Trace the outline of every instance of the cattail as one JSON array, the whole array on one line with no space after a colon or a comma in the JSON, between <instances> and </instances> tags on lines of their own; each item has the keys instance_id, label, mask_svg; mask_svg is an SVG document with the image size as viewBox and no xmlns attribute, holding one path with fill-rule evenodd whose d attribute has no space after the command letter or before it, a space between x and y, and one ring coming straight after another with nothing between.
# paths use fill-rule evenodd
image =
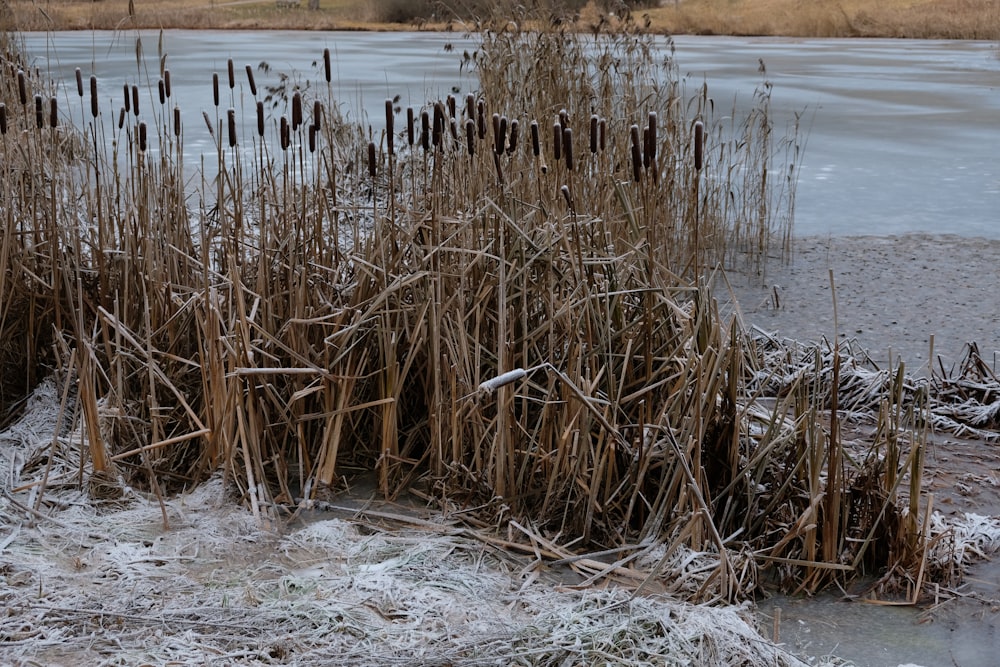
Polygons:
<instances>
[{"instance_id":1,"label":"cattail","mask_svg":"<svg viewBox=\"0 0 1000 667\"><path fill-rule=\"evenodd\" d=\"M421 143L422 147L425 152L429 151L430 145L430 125L428 112L424 109L421 113Z\"/></svg>"},{"instance_id":2,"label":"cattail","mask_svg":"<svg viewBox=\"0 0 1000 667\"><path fill-rule=\"evenodd\" d=\"M376 148L374 142L369 142L368 147L368 169L370 177L374 179L376 175Z\"/></svg>"},{"instance_id":3,"label":"cattail","mask_svg":"<svg viewBox=\"0 0 1000 667\"><path fill-rule=\"evenodd\" d=\"M568 127L563 129L563 150L566 166L569 171L572 171L574 167L572 138L572 129Z\"/></svg>"},{"instance_id":4,"label":"cattail","mask_svg":"<svg viewBox=\"0 0 1000 667\"><path fill-rule=\"evenodd\" d=\"M507 151L508 155L513 154L516 150L519 134L519 121L516 119L512 119L510 126L510 137Z\"/></svg>"},{"instance_id":5,"label":"cattail","mask_svg":"<svg viewBox=\"0 0 1000 667\"><path fill-rule=\"evenodd\" d=\"M559 111L559 117L560 125L564 128L569 127L568 116L568 111L564 108Z\"/></svg>"},{"instance_id":6,"label":"cattail","mask_svg":"<svg viewBox=\"0 0 1000 667\"><path fill-rule=\"evenodd\" d=\"M468 152L470 156L475 155L475 122L470 117L466 121L466 140Z\"/></svg>"},{"instance_id":7,"label":"cattail","mask_svg":"<svg viewBox=\"0 0 1000 667\"><path fill-rule=\"evenodd\" d=\"M126 82L123 86L123 101L124 107L127 113L131 112L131 90L128 84Z\"/></svg>"},{"instance_id":8,"label":"cattail","mask_svg":"<svg viewBox=\"0 0 1000 667\"><path fill-rule=\"evenodd\" d=\"M207 112L203 110L202 113L203 119L206 125L210 135L214 139L215 137L215 132L212 121Z\"/></svg>"},{"instance_id":9,"label":"cattail","mask_svg":"<svg viewBox=\"0 0 1000 667\"><path fill-rule=\"evenodd\" d=\"M83 82L82 73L80 68L75 68L75 76L77 85L78 95L79 97L83 98L84 94L84 89Z\"/></svg>"},{"instance_id":10,"label":"cattail","mask_svg":"<svg viewBox=\"0 0 1000 667\"><path fill-rule=\"evenodd\" d=\"M650 148L650 131L648 126L642 129L642 133L643 147L642 151L643 161L643 167L648 169L650 162L651 149Z\"/></svg>"},{"instance_id":11,"label":"cattail","mask_svg":"<svg viewBox=\"0 0 1000 667\"><path fill-rule=\"evenodd\" d=\"M227 110L227 120L228 130L229 146L234 148L237 144L236 123L236 115L234 107Z\"/></svg>"},{"instance_id":12,"label":"cattail","mask_svg":"<svg viewBox=\"0 0 1000 667\"><path fill-rule=\"evenodd\" d=\"M457 143L459 139L458 122L457 118L451 118L449 122L450 131L453 139Z\"/></svg>"},{"instance_id":13,"label":"cattail","mask_svg":"<svg viewBox=\"0 0 1000 667\"><path fill-rule=\"evenodd\" d=\"M123 128L125 119L127 114L126 108L122 107L120 109L118 120L118 129L120 130Z\"/></svg>"},{"instance_id":14,"label":"cattail","mask_svg":"<svg viewBox=\"0 0 1000 667\"><path fill-rule=\"evenodd\" d=\"M414 122L415 118L413 107L407 107L407 138L408 146L412 148L415 140L415 133Z\"/></svg>"},{"instance_id":15,"label":"cattail","mask_svg":"<svg viewBox=\"0 0 1000 667\"><path fill-rule=\"evenodd\" d=\"M163 76L164 88L165 94L168 99L171 97L171 77L169 69L164 69Z\"/></svg>"},{"instance_id":16,"label":"cattail","mask_svg":"<svg viewBox=\"0 0 1000 667\"><path fill-rule=\"evenodd\" d=\"M252 95L255 96L257 95L257 90L254 76L252 67L248 63L245 68L250 89Z\"/></svg>"},{"instance_id":17,"label":"cattail","mask_svg":"<svg viewBox=\"0 0 1000 667\"><path fill-rule=\"evenodd\" d=\"M175 137L180 137L182 124L181 123L181 112L179 107L175 105L173 112L173 128Z\"/></svg>"},{"instance_id":18,"label":"cattail","mask_svg":"<svg viewBox=\"0 0 1000 667\"><path fill-rule=\"evenodd\" d=\"M633 124L630 129L631 141L631 152L633 171L633 180L638 183L641 179L642 157L642 153L640 143L640 135L638 125Z\"/></svg>"},{"instance_id":19,"label":"cattail","mask_svg":"<svg viewBox=\"0 0 1000 667\"><path fill-rule=\"evenodd\" d=\"M393 140L394 136L394 119L393 100L387 98L385 101L385 114L386 140L387 152L390 156L394 155L394 144Z\"/></svg>"},{"instance_id":20,"label":"cattail","mask_svg":"<svg viewBox=\"0 0 1000 667\"><path fill-rule=\"evenodd\" d=\"M474 94L470 93L466 97L466 118L469 119L475 120L476 105L475 98Z\"/></svg>"},{"instance_id":21,"label":"cattail","mask_svg":"<svg viewBox=\"0 0 1000 667\"><path fill-rule=\"evenodd\" d=\"M477 105L477 120L478 138L481 140L485 139L486 131L487 131L485 113L485 100L479 99Z\"/></svg>"},{"instance_id":22,"label":"cattail","mask_svg":"<svg viewBox=\"0 0 1000 667\"><path fill-rule=\"evenodd\" d=\"M323 109L322 104L319 100L315 100L313 107L313 124L315 127L317 132L321 131L322 127Z\"/></svg>"},{"instance_id":23,"label":"cattail","mask_svg":"<svg viewBox=\"0 0 1000 667\"><path fill-rule=\"evenodd\" d=\"M7 112L6 105L0 101L0 135L6 135L7 131Z\"/></svg>"},{"instance_id":24,"label":"cattail","mask_svg":"<svg viewBox=\"0 0 1000 667\"><path fill-rule=\"evenodd\" d=\"M44 127L43 99L41 95L34 95L35 108L36 126L40 129Z\"/></svg>"},{"instance_id":25,"label":"cattail","mask_svg":"<svg viewBox=\"0 0 1000 667\"><path fill-rule=\"evenodd\" d=\"M518 368L504 373L481 383L478 388L479 393L488 395L493 393L496 389L526 377L527 373L524 368Z\"/></svg>"},{"instance_id":26,"label":"cattail","mask_svg":"<svg viewBox=\"0 0 1000 667\"><path fill-rule=\"evenodd\" d=\"M139 115L139 90L137 85L132 85L132 102L133 112L136 117L140 116Z\"/></svg>"},{"instance_id":27,"label":"cattail","mask_svg":"<svg viewBox=\"0 0 1000 667\"><path fill-rule=\"evenodd\" d=\"M158 89L159 101L161 106L165 104L166 100L165 89L165 84L162 78L158 80Z\"/></svg>"},{"instance_id":28,"label":"cattail","mask_svg":"<svg viewBox=\"0 0 1000 667\"><path fill-rule=\"evenodd\" d=\"M560 122L555 122L553 126L553 146L554 160L558 162L561 158L563 139L563 127Z\"/></svg>"},{"instance_id":29,"label":"cattail","mask_svg":"<svg viewBox=\"0 0 1000 667\"><path fill-rule=\"evenodd\" d=\"M218 107L220 102L219 87L219 80L218 73L213 73L212 79L213 93L213 98L214 106Z\"/></svg>"},{"instance_id":30,"label":"cattail","mask_svg":"<svg viewBox=\"0 0 1000 667\"><path fill-rule=\"evenodd\" d=\"M138 130L139 130L139 150L144 153L147 149L147 127L145 122L140 122Z\"/></svg>"},{"instance_id":31,"label":"cattail","mask_svg":"<svg viewBox=\"0 0 1000 667\"><path fill-rule=\"evenodd\" d=\"M329 83L331 82L331 56L329 48L324 48L323 54L324 72L326 82Z\"/></svg>"},{"instance_id":32,"label":"cattail","mask_svg":"<svg viewBox=\"0 0 1000 667\"><path fill-rule=\"evenodd\" d=\"M300 93L297 91L293 94L292 101L292 109L291 128L294 132L302 125L303 121L302 98Z\"/></svg>"},{"instance_id":33,"label":"cattail","mask_svg":"<svg viewBox=\"0 0 1000 667\"><path fill-rule=\"evenodd\" d=\"M500 114L494 113L492 116L492 124L494 139L494 151L498 154L502 153L505 137L501 137L501 119Z\"/></svg>"},{"instance_id":34,"label":"cattail","mask_svg":"<svg viewBox=\"0 0 1000 667\"><path fill-rule=\"evenodd\" d=\"M695 134L694 143L695 141L695 167L699 172L703 166L704 140L704 126L701 121L697 121L694 126Z\"/></svg>"},{"instance_id":35,"label":"cattail","mask_svg":"<svg viewBox=\"0 0 1000 667\"><path fill-rule=\"evenodd\" d=\"M453 95L449 94L447 97L447 106L450 118L456 118L456 100Z\"/></svg>"},{"instance_id":36,"label":"cattail","mask_svg":"<svg viewBox=\"0 0 1000 667\"><path fill-rule=\"evenodd\" d=\"M598 150L598 134L599 120L597 115L593 114L590 119L590 151L592 154L596 154Z\"/></svg>"},{"instance_id":37,"label":"cattail","mask_svg":"<svg viewBox=\"0 0 1000 667\"><path fill-rule=\"evenodd\" d=\"M434 146L438 148L443 148L442 141L443 137L445 112L444 106L440 101L434 104L433 129L433 133L432 137Z\"/></svg>"},{"instance_id":38,"label":"cattail","mask_svg":"<svg viewBox=\"0 0 1000 667\"><path fill-rule=\"evenodd\" d=\"M560 190L569 209L572 210L574 209L573 203L569 186L565 184L561 186Z\"/></svg>"},{"instance_id":39,"label":"cattail","mask_svg":"<svg viewBox=\"0 0 1000 667\"><path fill-rule=\"evenodd\" d=\"M309 148L310 153L314 153L316 149L316 140L318 128L315 124L310 124L308 132L308 136Z\"/></svg>"},{"instance_id":40,"label":"cattail","mask_svg":"<svg viewBox=\"0 0 1000 667\"><path fill-rule=\"evenodd\" d=\"M227 69L229 89L233 90L235 86L235 82L234 63L230 57L227 62Z\"/></svg>"},{"instance_id":41,"label":"cattail","mask_svg":"<svg viewBox=\"0 0 1000 667\"><path fill-rule=\"evenodd\" d=\"M654 111L650 111L648 115L648 120L649 162L655 166L657 155L657 143L658 139L657 124L657 113Z\"/></svg>"},{"instance_id":42,"label":"cattail","mask_svg":"<svg viewBox=\"0 0 1000 667\"><path fill-rule=\"evenodd\" d=\"M532 146L532 150L533 156L537 158L540 154L540 150L539 127L537 121L532 120L530 124L530 131Z\"/></svg>"},{"instance_id":43,"label":"cattail","mask_svg":"<svg viewBox=\"0 0 1000 667\"><path fill-rule=\"evenodd\" d=\"M17 74L19 98L22 106L27 105L27 87L25 74L23 70L18 70Z\"/></svg>"},{"instance_id":44,"label":"cattail","mask_svg":"<svg viewBox=\"0 0 1000 667\"><path fill-rule=\"evenodd\" d=\"M604 152L606 148L606 136L607 122L605 118L601 118L599 122L598 130L599 138L599 148L601 152Z\"/></svg>"},{"instance_id":45,"label":"cattail","mask_svg":"<svg viewBox=\"0 0 1000 667\"><path fill-rule=\"evenodd\" d=\"M57 100L54 96L50 100L50 127L55 128L58 124L58 113Z\"/></svg>"},{"instance_id":46,"label":"cattail","mask_svg":"<svg viewBox=\"0 0 1000 667\"><path fill-rule=\"evenodd\" d=\"M96 76L90 76L90 87L91 109L92 115L95 119L98 115L98 111L97 82Z\"/></svg>"},{"instance_id":47,"label":"cattail","mask_svg":"<svg viewBox=\"0 0 1000 667\"><path fill-rule=\"evenodd\" d=\"M280 128L279 132L280 136L280 142L282 150L287 150L290 145L290 129L287 117L282 116L280 120Z\"/></svg>"},{"instance_id":48,"label":"cattail","mask_svg":"<svg viewBox=\"0 0 1000 667\"><path fill-rule=\"evenodd\" d=\"M256 105L257 129L259 137L264 137L265 123L264 104L262 101L258 101Z\"/></svg>"},{"instance_id":49,"label":"cattail","mask_svg":"<svg viewBox=\"0 0 1000 667\"><path fill-rule=\"evenodd\" d=\"M502 187L504 184L504 176L502 166L499 155L495 152L493 152L493 158L498 182Z\"/></svg>"}]
</instances>

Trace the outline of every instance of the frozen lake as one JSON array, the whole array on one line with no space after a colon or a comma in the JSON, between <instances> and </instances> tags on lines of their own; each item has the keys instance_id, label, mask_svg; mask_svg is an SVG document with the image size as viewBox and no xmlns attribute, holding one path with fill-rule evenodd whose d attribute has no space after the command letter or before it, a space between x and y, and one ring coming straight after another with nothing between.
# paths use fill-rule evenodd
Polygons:
<instances>
[{"instance_id":1,"label":"frozen lake","mask_svg":"<svg viewBox=\"0 0 1000 667\"><path fill-rule=\"evenodd\" d=\"M772 106L778 135L795 112L801 112L806 141L799 182L795 224L796 235L887 235L911 232L950 233L970 237L1000 238L1000 58L995 43L966 41L854 40L694 37L675 38L678 68L691 91L705 81L720 111L749 100L763 76L758 71L761 60L773 85ZM322 51L328 47L333 52L335 89L353 121L369 116L377 126L385 98L400 95L403 107L476 88L475 76L459 71L460 54L475 45L456 34L410 33L247 32L166 31L163 45L171 75L174 101L185 113L185 146L188 153L213 152L200 111L212 110L211 75L219 72L227 105L226 62L233 58L239 83L233 94L247 94L245 65L253 65L259 88L283 71L318 84L322 81ZM66 83L69 102L78 101L72 81L75 67L98 76L102 98L120 103L122 84L148 80L146 69L137 68L134 36L104 32L25 34L26 45L38 64ZM155 86L158 32L142 33L143 48ZM264 60L272 74L267 80L256 68ZM155 89L144 98L150 105Z\"/></svg>"}]
</instances>

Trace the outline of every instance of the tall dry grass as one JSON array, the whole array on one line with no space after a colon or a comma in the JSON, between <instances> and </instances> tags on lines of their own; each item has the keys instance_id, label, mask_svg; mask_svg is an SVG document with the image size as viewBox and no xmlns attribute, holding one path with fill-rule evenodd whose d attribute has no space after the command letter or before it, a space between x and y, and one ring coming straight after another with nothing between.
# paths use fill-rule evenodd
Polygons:
<instances>
[{"instance_id":1,"label":"tall dry grass","mask_svg":"<svg viewBox=\"0 0 1000 667\"><path fill-rule=\"evenodd\" d=\"M754 586L757 567L773 567L788 584L812 591L838 577L916 560L923 547L913 526L899 519L897 488L908 470L918 499L921 442L908 436L921 410L884 389L883 435L864 456L848 455L837 433L840 357L818 353L792 376L733 321L722 318L706 284L716 267L762 262L788 243L794 199L794 135L785 142L771 125L764 83L749 114L738 123L718 116L706 91L684 91L664 52L627 20L585 36L557 29L531 33L487 24L476 60L482 91L465 99L418 101L405 113L387 100L386 131L372 138L342 120L330 82L331 55L325 52L326 90L287 91L287 103L269 116L252 81L234 63L216 76L203 127L181 126L170 93L169 60L160 55L148 86L161 94L149 101L133 86L110 108L82 76L76 84L83 112L74 130L63 114L54 128L17 87L41 90L9 36L3 37L2 96L7 122L0 145L8 176L1 185L4 411L50 368L73 374L79 387L73 414L93 491L126 482L169 493L221 470L256 514L336 493L352 473L371 470L389 498L416 482L446 506L476 507L479 521L527 520L541 534L580 546L645 544L654 539L720 555L717 568L696 597L730 600ZM191 189L183 142L190 132L210 132L218 166Z\"/></svg>"}]
</instances>

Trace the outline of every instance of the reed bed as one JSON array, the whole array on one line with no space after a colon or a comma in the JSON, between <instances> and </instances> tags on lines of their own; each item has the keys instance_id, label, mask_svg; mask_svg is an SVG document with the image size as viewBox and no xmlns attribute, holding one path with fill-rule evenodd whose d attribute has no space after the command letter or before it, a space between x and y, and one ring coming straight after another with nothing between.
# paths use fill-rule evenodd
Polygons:
<instances>
[{"instance_id":1,"label":"reed bed","mask_svg":"<svg viewBox=\"0 0 1000 667\"><path fill-rule=\"evenodd\" d=\"M5 38L0 90L7 114L0 159L12 176L1 184L3 331L4 415L52 368L68 379L63 406L83 453L76 482L103 499L140 485L166 505L168 495L220 472L256 517L329 500L355 472L372 472L385 498L417 485L426 497L508 534L505 544L549 545L547 558L568 558L569 549L617 549L628 559L654 542L665 543L664 563L686 550L715 556L689 597L706 601L733 600L755 587L760 567L772 571L789 588L813 591L837 579L891 567L907 572L919 567L926 542L919 513L925 403L902 401L903 367L877 391L879 436L862 457L851 456L838 434L849 359L838 349L813 355L811 371L792 374L731 318L722 318L708 286L719 267L751 266L787 248L791 235L797 141L777 134L768 116L769 84L764 80L745 119L722 120L706 87L685 92L666 53L627 19L584 36L559 29L525 33L509 23L481 26L482 46L464 60L480 73L480 93L401 106L387 99L384 131L376 134L343 122L331 80L330 52L323 53L326 89L284 88L272 115L248 71L233 63L215 76L204 127L184 127L172 102L169 61L161 52L148 78L137 39L137 79L110 108L81 73L75 85L84 110L74 133L37 110L19 86L39 87L9 36ZM182 145L190 132L210 132L216 159L193 191ZM29 486L38 495L53 481L47 472ZM909 486L904 509L898 491L905 474Z\"/></svg>"}]
</instances>

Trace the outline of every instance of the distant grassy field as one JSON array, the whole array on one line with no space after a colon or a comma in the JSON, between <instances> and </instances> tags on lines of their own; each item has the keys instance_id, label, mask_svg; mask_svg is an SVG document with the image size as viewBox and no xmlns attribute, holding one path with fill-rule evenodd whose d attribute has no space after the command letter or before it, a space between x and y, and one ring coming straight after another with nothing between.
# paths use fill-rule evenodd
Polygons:
<instances>
[{"instance_id":1,"label":"distant grassy field","mask_svg":"<svg viewBox=\"0 0 1000 667\"><path fill-rule=\"evenodd\" d=\"M632 11L652 32L706 34L973 39L1000 39L1000 0L840 0L833 2L794 0L661 0L661 7ZM244 29L366 29L389 30L458 27L460 23L449 23L439 3L428 0L319 0L317 9L310 9L308 0L240 0L219 2L214 0L157 0L134 2L131 15L129 0L45 0L0 0L3 9L0 27L28 30L140 27L147 28ZM601 11L591 2L579 15L578 27L586 29L598 20Z\"/></svg>"}]
</instances>

